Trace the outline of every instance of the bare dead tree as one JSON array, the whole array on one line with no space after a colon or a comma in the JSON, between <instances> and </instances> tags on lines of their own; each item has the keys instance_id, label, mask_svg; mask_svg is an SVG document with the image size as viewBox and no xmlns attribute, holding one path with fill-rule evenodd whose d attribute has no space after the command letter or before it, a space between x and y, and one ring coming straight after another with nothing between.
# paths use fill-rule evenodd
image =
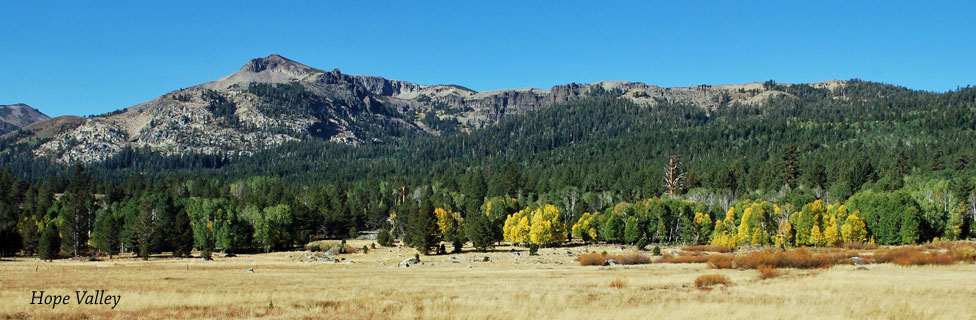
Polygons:
<instances>
[{"instance_id":1,"label":"bare dead tree","mask_svg":"<svg viewBox=\"0 0 976 320\"><path fill-rule=\"evenodd\" d=\"M969 207L970 213L972 217L972 221L976 222L976 191L974 191L970 193L969 198Z\"/></svg>"},{"instance_id":2,"label":"bare dead tree","mask_svg":"<svg viewBox=\"0 0 976 320\"><path fill-rule=\"evenodd\" d=\"M575 215L576 211L575 209L579 199L580 195L576 188L570 188L565 190L563 196L563 200L566 204L567 214L563 214L564 222L568 222L576 218Z\"/></svg>"},{"instance_id":3,"label":"bare dead tree","mask_svg":"<svg viewBox=\"0 0 976 320\"><path fill-rule=\"evenodd\" d=\"M669 196L674 196L676 191L680 191L681 185L686 173L681 172L679 156L677 155L671 155L668 162L664 168L664 178L665 182L664 186L667 188Z\"/></svg>"}]
</instances>

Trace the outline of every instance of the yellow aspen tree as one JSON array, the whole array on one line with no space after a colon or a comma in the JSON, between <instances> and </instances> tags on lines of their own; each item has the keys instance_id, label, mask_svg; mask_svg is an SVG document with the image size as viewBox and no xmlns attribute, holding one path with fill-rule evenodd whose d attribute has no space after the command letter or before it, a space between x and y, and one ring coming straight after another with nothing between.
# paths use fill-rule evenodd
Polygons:
<instances>
[{"instance_id":1,"label":"yellow aspen tree","mask_svg":"<svg viewBox=\"0 0 976 320\"><path fill-rule=\"evenodd\" d=\"M750 242L753 234L750 222L754 213L755 213L753 207L750 206L745 209L736 234L735 237L736 242L740 245L746 244Z\"/></svg>"},{"instance_id":2,"label":"yellow aspen tree","mask_svg":"<svg viewBox=\"0 0 976 320\"><path fill-rule=\"evenodd\" d=\"M536 209L532 213L531 225L529 235L529 242L542 245L565 241L566 237L566 228L562 221L558 208L552 205L546 205Z\"/></svg>"},{"instance_id":3,"label":"yellow aspen tree","mask_svg":"<svg viewBox=\"0 0 976 320\"><path fill-rule=\"evenodd\" d=\"M531 227L528 215L523 214L513 233L513 243L529 243L529 235Z\"/></svg>"},{"instance_id":4,"label":"yellow aspen tree","mask_svg":"<svg viewBox=\"0 0 976 320\"><path fill-rule=\"evenodd\" d=\"M545 244L551 242L551 228L548 224L543 215L543 210L540 208L532 212L532 222L530 227L529 240L530 243L539 244Z\"/></svg>"},{"instance_id":5,"label":"yellow aspen tree","mask_svg":"<svg viewBox=\"0 0 976 320\"><path fill-rule=\"evenodd\" d=\"M762 231L761 229L757 228L753 230L753 237L752 235L751 243L754 245L758 245L766 242L765 235Z\"/></svg>"},{"instance_id":6,"label":"yellow aspen tree","mask_svg":"<svg viewBox=\"0 0 976 320\"><path fill-rule=\"evenodd\" d=\"M823 218L827 211L827 208L821 200L817 200L803 206L800 212L796 216L794 224L794 227L797 232L796 235L796 244L799 246L811 245L815 246L820 244L812 240L810 232L815 225L818 226L822 223ZM819 226L817 230L822 231ZM821 242L822 240L822 233L821 235Z\"/></svg>"},{"instance_id":7,"label":"yellow aspen tree","mask_svg":"<svg viewBox=\"0 0 976 320\"><path fill-rule=\"evenodd\" d=\"M715 227L711 243L712 245L721 246L732 248L737 248L737 243L728 230L730 229L727 225L723 220L717 220L715 223Z\"/></svg>"},{"instance_id":8,"label":"yellow aspen tree","mask_svg":"<svg viewBox=\"0 0 976 320\"><path fill-rule=\"evenodd\" d=\"M566 241L567 237L567 228L561 216L561 213L556 206L552 205L547 205L543 208L544 212L544 215L550 223L552 230L552 238L553 242L562 242Z\"/></svg>"},{"instance_id":9,"label":"yellow aspen tree","mask_svg":"<svg viewBox=\"0 0 976 320\"><path fill-rule=\"evenodd\" d=\"M509 215L506 219L503 226L503 238L505 241L512 242L512 231L517 223L517 221L514 217L514 215Z\"/></svg>"},{"instance_id":10,"label":"yellow aspen tree","mask_svg":"<svg viewBox=\"0 0 976 320\"><path fill-rule=\"evenodd\" d=\"M836 217L833 215L827 215L824 224L823 241L825 245L830 246L837 246L840 242L840 232L837 221Z\"/></svg>"},{"instance_id":11,"label":"yellow aspen tree","mask_svg":"<svg viewBox=\"0 0 976 320\"><path fill-rule=\"evenodd\" d=\"M828 214L836 217L838 222L846 220L847 216L849 215L847 211L847 207L843 204L839 203L836 203L828 206L827 213Z\"/></svg>"},{"instance_id":12,"label":"yellow aspen tree","mask_svg":"<svg viewBox=\"0 0 976 320\"><path fill-rule=\"evenodd\" d=\"M526 210L521 210L508 216L503 227L504 240L513 243L524 243L528 241L528 235L530 227Z\"/></svg>"},{"instance_id":13,"label":"yellow aspen tree","mask_svg":"<svg viewBox=\"0 0 976 320\"><path fill-rule=\"evenodd\" d=\"M792 233L792 226L788 220L783 220L778 226L777 233L775 237L775 245L780 246L787 245Z\"/></svg>"},{"instance_id":14,"label":"yellow aspen tree","mask_svg":"<svg viewBox=\"0 0 976 320\"><path fill-rule=\"evenodd\" d=\"M712 231L713 223L709 215L705 213L701 212L696 212L693 222L696 230L696 242L708 232Z\"/></svg>"},{"instance_id":15,"label":"yellow aspen tree","mask_svg":"<svg viewBox=\"0 0 976 320\"><path fill-rule=\"evenodd\" d=\"M867 232L865 222L858 215L860 211L856 211L848 216L842 228L842 237L845 242L863 242L867 241Z\"/></svg>"},{"instance_id":16,"label":"yellow aspen tree","mask_svg":"<svg viewBox=\"0 0 976 320\"><path fill-rule=\"evenodd\" d=\"M817 246L821 246L825 243L824 238L820 230L820 226L815 225L811 228L810 237L810 241L809 239L810 244Z\"/></svg>"},{"instance_id":17,"label":"yellow aspen tree","mask_svg":"<svg viewBox=\"0 0 976 320\"><path fill-rule=\"evenodd\" d=\"M595 227L595 223L596 215L589 212L585 212L581 217L577 223L573 227L573 236L588 241L597 239L597 231Z\"/></svg>"},{"instance_id":18,"label":"yellow aspen tree","mask_svg":"<svg viewBox=\"0 0 976 320\"><path fill-rule=\"evenodd\" d=\"M446 236L449 231L453 226L455 219L455 215L454 213L442 208L435 208L434 213L437 218L437 223L439 232L442 236Z\"/></svg>"},{"instance_id":19,"label":"yellow aspen tree","mask_svg":"<svg viewBox=\"0 0 976 320\"><path fill-rule=\"evenodd\" d=\"M570 230L573 237L578 238L582 238L582 223L587 213L584 213L584 215L580 217L580 219L574 224L573 225Z\"/></svg>"},{"instance_id":20,"label":"yellow aspen tree","mask_svg":"<svg viewBox=\"0 0 976 320\"><path fill-rule=\"evenodd\" d=\"M725 225L724 231L728 232L733 241L737 230L735 223L735 207L730 206L722 223Z\"/></svg>"}]
</instances>

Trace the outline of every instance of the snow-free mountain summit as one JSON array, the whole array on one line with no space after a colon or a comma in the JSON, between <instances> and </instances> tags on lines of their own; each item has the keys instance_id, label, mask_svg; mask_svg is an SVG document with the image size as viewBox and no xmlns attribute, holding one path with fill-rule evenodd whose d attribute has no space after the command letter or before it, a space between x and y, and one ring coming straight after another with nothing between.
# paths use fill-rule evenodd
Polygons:
<instances>
[{"instance_id":1,"label":"snow-free mountain summit","mask_svg":"<svg viewBox=\"0 0 976 320\"><path fill-rule=\"evenodd\" d=\"M31 107L25 104L15 104L11 105L0 105L0 134L4 134L21 128L34 123L50 119L50 117Z\"/></svg>"}]
</instances>

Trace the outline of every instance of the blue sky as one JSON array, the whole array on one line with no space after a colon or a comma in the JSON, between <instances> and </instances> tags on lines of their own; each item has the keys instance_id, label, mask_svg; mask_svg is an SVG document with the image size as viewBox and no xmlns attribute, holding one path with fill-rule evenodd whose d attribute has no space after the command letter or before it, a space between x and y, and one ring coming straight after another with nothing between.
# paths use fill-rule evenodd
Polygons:
<instances>
[{"instance_id":1,"label":"blue sky","mask_svg":"<svg viewBox=\"0 0 976 320\"><path fill-rule=\"evenodd\" d=\"M971 33L976 29L975 2L901 1L818 1L814 2L652 1L507 1L383 2L365 1L309 2L263 1L62 1L7 1L0 5L0 104L25 102L52 116L98 114L146 101L172 90L214 80L238 70L249 59L275 53L320 69L340 68L344 73L373 75L425 84L460 84L479 91L521 87L549 88L557 84L617 80L638 81L664 86L754 82L773 79L779 82L806 82L858 78L933 91L945 91L976 83L976 40Z\"/></svg>"}]
</instances>

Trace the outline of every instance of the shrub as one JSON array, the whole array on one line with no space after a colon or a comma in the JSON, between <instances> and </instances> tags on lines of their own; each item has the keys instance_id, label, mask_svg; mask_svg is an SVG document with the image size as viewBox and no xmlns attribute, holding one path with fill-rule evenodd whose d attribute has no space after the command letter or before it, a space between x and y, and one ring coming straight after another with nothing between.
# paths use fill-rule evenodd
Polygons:
<instances>
[{"instance_id":1,"label":"shrub","mask_svg":"<svg viewBox=\"0 0 976 320\"><path fill-rule=\"evenodd\" d=\"M641 238L637 243L636 245L637 249L641 251L645 251L647 250L648 240L645 238Z\"/></svg>"},{"instance_id":2,"label":"shrub","mask_svg":"<svg viewBox=\"0 0 976 320\"><path fill-rule=\"evenodd\" d=\"M599 254L591 252L592 253L587 253L581 254L577 256L577 260L579 261L580 265L585 266L603 265L608 258L604 255Z\"/></svg>"},{"instance_id":3,"label":"shrub","mask_svg":"<svg viewBox=\"0 0 976 320\"><path fill-rule=\"evenodd\" d=\"M464 241L461 235L454 235L452 241L453 253L459 253L463 250Z\"/></svg>"},{"instance_id":4,"label":"shrub","mask_svg":"<svg viewBox=\"0 0 976 320\"><path fill-rule=\"evenodd\" d=\"M843 243L842 247L846 249L859 250L873 250L877 249L877 245L872 243L866 242L847 242Z\"/></svg>"},{"instance_id":5,"label":"shrub","mask_svg":"<svg viewBox=\"0 0 976 320\"><path fill-rule=\"evenodd\" d=\"M538 253L539 245L534 243L531 243L529 247L529 254L532 255L537 255Z\"/></svg>"},{"instance_id":6,"label":"shrub","mask_svg":"<svg viewBox=\"0 0 976 320\"><path fill-rule=\"evenodd\" d=\"M943 241L939 241L939 238L935 238L929 243L922 245L923 248L930 250L949 249L955 245L951 242Z\"/></svg>"},{"instance_id":7,"label":"shrub","mask_svg":"<svg viewBox=\"0 0 976 320\"><path fill-rule=\"evenodd\" d=\"M621 264L628 265L649 264L653 261L651 258L645 255L637 253L630 253L632 254L617 255L613 255L609 256L609 258L617 261Z\"/></svg>"},{"instance_id":8,"label":"shrub","mask_svg":"<svg viewBox=\"0 0 976 320\"><path fill-rule=\"evenodd\" d=\"M388 229L382 229L378 232L377 236L377 240L378 244L385 247L389 247L392 246L393 242L393 238Z\"/></svg>"},{"instance_id":9,"label":"shrub","mask_svg":"<svg viewBox=\"0 0 976 320\"><path fill-rule=\"evenodd\" d=\"M344 247L342 242L331 240L322 240L310 242L305 245L305 250L325 252L331 250L335 254L340 254Z\"/></svg>"},{"instance_id":10,"label":"shrub","mask_svg":"<svg viewBox=\"0 0 976 320\"><path fill-rule=\"evenodd\" d=\"M698 276L694 281L695 287L705 287L722 284L727 286L732 284L731 280L727 276L720 274L707 274Z\"/></svg>"},{"instance_id":11,"label":"shrub","mask_svg":"<svg viewBox=\"0 0 976 320\"><path fill-rule=\"evenodd\" d=\"M750 269L755 269L761 265L774 266L780 268L796 268L800 269L821 268L826 268L835 264L841 260L857 255L852 253L818 254L812 254L803 248L793 250L771 253L761 252L757 252L744 255L736 256L734 260L733 266L737 268Z\"/></svg>"},{"instance_id":12,"label":"shrub","mask_svg":"<svg viewBox=\"0 0 976 320\"><path fill-rule=\"evenodd\" d=\"M365 244L361 249L364 254L368 254L369 249Z\"/></svg>"},{"instance_id":13,"label":"shrub","mask_svg":"<svg viewBox=\"0 0 976 320\"><path fill-rule=\"evenodd\" d=\"M726 254L722 254L718 255L713 255L709 256L707 263L708 268L715 269L731 269L733 266L733 261L735 257L734 255Z\"/></svg>"},{"instance_id":14,"label":"shrub","mask_svg":"<svg viewBox=\"0 0 976 320\"><path fill-rule=\"evenodd\" d=\"M710 245L695 245L693 246L685 246L681 248L682 251L697 252L711 252L728 253L732 249L726 246Z\"/></svg>"},{"instance_id":15,"label":"shrub","mask_svg":"<svg viewBox=\"0 0 976 320\"><path fill-rule=\"evenodd\" d=\"M954 260L959 261L973 262L976 261L976 248L970 246L958 245L960 246L955 246L949 250L949 254L953 257Z\"/></svg>"},{"instance_id":16,"label":"shrub","mask_svg":"<svg viewBox=\"0 0 976 320\"><path fill-rule=\"evenodd\" d=\"M206 261L212 260L212 251L210 248L206 248L205 246L205 248L201 250L201 258Z\"/></svg>"},{"instance_id":17,"label":"shrub","mask_svg":"<svg viewBox=\"0 0 976 320\"><path fill-rule=\"evenodd\" d=\"M652 254L655 256L660 256L661 254L661 248L659 246L655 246L652 251Z\"/></svg>"},{"instance_id":18,"label":"shrub","mask_svg":"<svg viewBox=\"0 0 976 320\"><path fill-rule=\"evenodd\" d=\"M954 255L950 252L949 254L934 252L925 252L917 247L903 247L890 250L879 250L874 253L873 258L874 262L879 263L886 263L888 262L903 266L907 266L912 265L916 266L923 265L947 265L955 263Z\"/></svg>"},{"instance_id":19,"label":"shrub","mask_svg":"<svg viewBox=\"0 0 976 320\"><path fill-rule=\"evenodd\" d=\"M759 278L764 280L781 276L782 272L775 266L765 265L759 265L756 269L759 273Z\"/></svg>"},{"instance_id":20,"label":"shrub","mask_svg":"<svg viewBox=\"0 0 976 320\"><path fill-rule=\"evenodd\" d=\"M375 242L370 245L371 249L376 249L376 247L377 247Z\"/></svg>"},{"instance_id":21,"label":"shrub","mask_svg":"<svg viewBox=\"0 0 976 320\"><path fill-rule=\"evenodd\" d=\"M909 255L896 258L891 262L903 266L915 265L913 266L928 265L950 265L956 262L950 256L945 254L935 253L919 253L917 254Z\"/></svg>"},{"instance_id":22,"label":"shrub","mask_svg":"<svg viewBox=\"0 0 976 320\"><path fill-rule=\"evenodd\" d=\"M676 256L666 255L657 259L655 262L660 263L705 263L709 260L709 256L705 255L682 255Z\"/></svg>"},{"instance_id":23,"label":"shrub","mask_svg":"<svg viewBox=\"0 0 976 320\"><path fill-rule=\"evenodd\" d=\"M873 253L872 258L873 262L878 263L890 263L896 258L918 254L921 253L919 249L911 247L901 247L903 248L889 249L884 249L878 250Z\"/></svg>"},{"instance_id":24,"label":"shrub","mask_svg":"<svg viewBox=\"0 0 976 320\"><path fill-rule=\"evenodd\" d=\"M620 279L616 279L612 281L611 281L609 286L612 288L614 288L618 289L626 287L626 282Z\"/></svg>"}]
</instances>

